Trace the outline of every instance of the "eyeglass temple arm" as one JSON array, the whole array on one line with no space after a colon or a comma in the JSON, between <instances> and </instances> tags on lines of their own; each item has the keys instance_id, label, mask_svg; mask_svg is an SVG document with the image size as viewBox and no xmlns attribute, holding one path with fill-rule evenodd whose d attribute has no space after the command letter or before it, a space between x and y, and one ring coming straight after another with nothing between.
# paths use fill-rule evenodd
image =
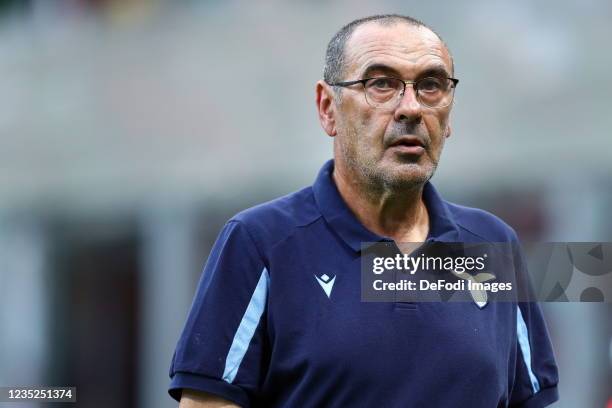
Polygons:
<instances>
[{"instance_id":1,"label":"eyeglass temple arm","mask_svg":"<svg viewBox=\"0 0 612 408\"><path fill-rule=\"evenodd\" d=\"M361 80L357 80L340 82L332 83L328 83L328 85L333 86L339 86L344 87L353 85L359 83L366 84L364 83L368 80L367 79L363 79ZM459 79L454 78L450 77L446 77L453 83L453 87L456 87L459 82ZM414 84L419 81L407 81L399 79L406 85L414 85Z\"/></svg>"},{"instance_id":2,"label":"eyeglass temple arm","mask_svg":"<svg viewBox=\"0 0 612 408\"><path fill-rule=\"evenodd\" d=\"M326 83L331 86L339 86L344 87L353 85L359 83L366 84L364 83L368 80L367 79L363 79L361 80L357 80L341 82L330 83Z\"/></svg>"}]
</instances>

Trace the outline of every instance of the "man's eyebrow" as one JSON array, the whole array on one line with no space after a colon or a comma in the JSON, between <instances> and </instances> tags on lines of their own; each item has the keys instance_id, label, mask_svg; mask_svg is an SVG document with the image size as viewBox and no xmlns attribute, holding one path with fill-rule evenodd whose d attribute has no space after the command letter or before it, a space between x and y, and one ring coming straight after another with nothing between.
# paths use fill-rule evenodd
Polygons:
<instances>
[{"instance_id":1,"label":"man's eyebrow","mask_svg":"<svg viewBox=\"0 0 612 408\"><path fill-rule=\"evenodd\" d=\"M380 72L387 75L399 78L401 77L398 71L391 67L387 65L379 63L374 63L376 64L369 65L364 71L362 75L363 78L368 78L374 72Z\"/></svg>"},{"instance_id":2,"label":"man's eyebrow","mask_svg":"<svg viewBox=\"0 0 612 408\"><path fill-rule=\"evenodd\" d=\"M419 73L418 77L424 78L425 77L432 76L436 76L451 77L451 75L443 65L435 65L437 66L432 66L427 68Z\"/></svg>"},{"instance_id":3,"label":"man's eyebrow","mask_svg":"<svg viewBox=\"0 0 612 408\"><path fill-rule=\"evenodd\" d=\"M378 63L367 66L362 75L362 78L367 78L375 72L380 72L386 75L393 76L391 77L401 78L399 71L387 65ZM450 77L450 74L444 65L435 65L426 68L417 75L417 78L422 78L430 76L437 76Z\"/></svg>"}]
</instances>

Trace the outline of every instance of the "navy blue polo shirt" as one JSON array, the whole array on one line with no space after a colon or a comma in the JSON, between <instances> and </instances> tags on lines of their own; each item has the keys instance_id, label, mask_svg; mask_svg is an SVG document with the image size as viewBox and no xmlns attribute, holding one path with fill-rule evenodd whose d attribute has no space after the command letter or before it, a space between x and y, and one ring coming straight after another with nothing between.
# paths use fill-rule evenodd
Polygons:
<instances>
[{"instance_id":1,"label":"navy blue polo shirt","mask_svg":"<svg viewBox=\"0 0 612 408\"><path fill-rule=\"evenodd\" d=\"M386 240L362 226L343 201L332 178L333 161L328 161L322 168L313 186L244 211L230 219L220 233L206 264L185 326L175 351L170 370L170 395L178 401L184 388L212 393L243 406L288 407L529 407L544 407L557 399L558 375L553 353L541 312L536 303L493 302L482 309L470 302L442 303L362 302L360 294L360 243ZM515 232L499 219L484 211L460 206L444 201L428 182L423 192L430 219L429 240L448 242L505 242L517 240Z\"/></svg>"}]
</instances>

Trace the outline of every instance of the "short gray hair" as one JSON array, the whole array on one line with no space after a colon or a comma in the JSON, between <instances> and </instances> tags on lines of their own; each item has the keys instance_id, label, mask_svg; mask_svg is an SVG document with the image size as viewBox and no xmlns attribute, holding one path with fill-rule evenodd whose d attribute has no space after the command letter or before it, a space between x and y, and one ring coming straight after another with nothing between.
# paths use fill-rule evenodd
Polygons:
<instances>
[{"instance_id":1,"label":"short gray hair","mask_svg":"<svg viewBox=\"0 0 612 408\"><path fill-rule=\"evenodd\" d=\"M430 27L419 20L409 16L394 14L386 14L382 15L375 15L354 20L342 27L332 38L328 44L325 56L325 63L324 67L323 78L328 84L342 81L346 63L345 56L345 47L348 40L356 28L363 24L370 22L376 22L382 25L390 25L398 23L405 23L414 26L427 28L436 34L448 50L448 48L440 36Z\"/></svg>"}]
</instances>

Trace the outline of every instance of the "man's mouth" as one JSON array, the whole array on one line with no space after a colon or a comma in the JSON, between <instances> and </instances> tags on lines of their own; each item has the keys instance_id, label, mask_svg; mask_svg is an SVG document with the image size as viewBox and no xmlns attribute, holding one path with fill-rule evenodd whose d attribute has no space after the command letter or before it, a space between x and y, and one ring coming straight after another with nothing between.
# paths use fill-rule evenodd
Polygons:
<instances>
[{"instance_id":1,"label":"man's mouth","mask_svg":"<svg viewBox=\"0 0 612 408\"><path fill-rule=\"evenodd\" d=\"M424 143L421 140L421 139L415 136L404 136L399 138L388 147L399 153L403 154L422 155L425 151Z\"/></svg>"}]
</instances>

